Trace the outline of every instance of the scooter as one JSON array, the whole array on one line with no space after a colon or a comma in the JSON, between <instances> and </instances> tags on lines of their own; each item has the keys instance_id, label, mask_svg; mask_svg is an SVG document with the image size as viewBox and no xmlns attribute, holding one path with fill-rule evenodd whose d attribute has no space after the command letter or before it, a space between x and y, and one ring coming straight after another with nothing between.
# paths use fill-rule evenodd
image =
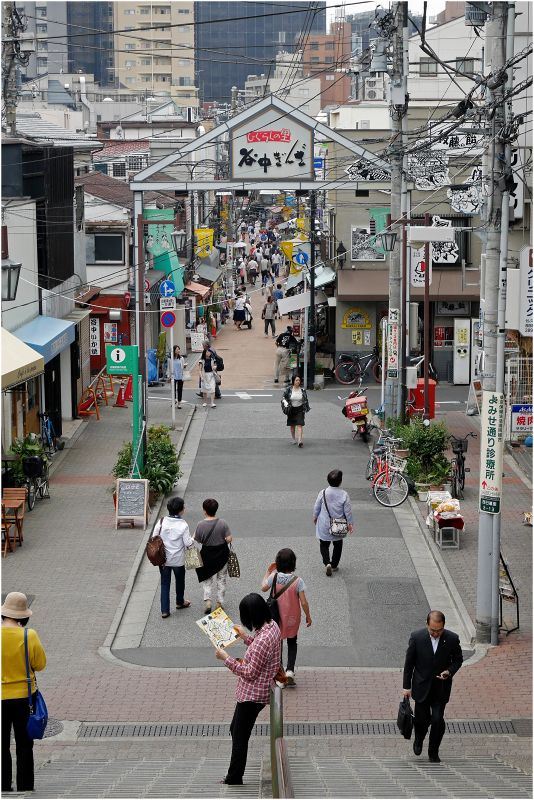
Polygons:
<instances>
[{"instance_id":1,"label":"scooter","mask_svg":"<svg viewBox=\"0 0 534 800\"><path fill-rule=\"evenodd\" d=\"M354 439L359 434L362 439L366 444L369 440L370 434L368 419L369 410L367 398L365 394L366 387L356 391L352 392L345 398L338 396L339 399L346 401L342 410L342 414L352 422L352 434Z\"/></svg>"}]
</instances>

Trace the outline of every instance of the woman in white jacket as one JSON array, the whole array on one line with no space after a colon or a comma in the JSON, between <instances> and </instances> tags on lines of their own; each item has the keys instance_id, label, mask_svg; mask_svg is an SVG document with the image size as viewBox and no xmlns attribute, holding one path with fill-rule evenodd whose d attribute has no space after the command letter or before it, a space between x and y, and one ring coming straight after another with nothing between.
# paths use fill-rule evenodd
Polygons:
<instances>
[{"instance_id":1,"label":"woman in white jacket","mask_svg":"<svg viewBox=\"0 0 534 800\"><path fill-rule=\"evenodd\" d=\"M161 615L164 619L170 617L170 596L171 576L174 572L176 589L176 609L180 610L191 607L190 601L184 599L185 583L185 548L194 545L187 522L182 518L184 507L184 500L179 497L172 497L167 504L169 515L163 518L155 532L161 536L165 547L166 561L165 566L160 566L161 584L160 600L161 606Z\"/></svg>"}]
</instances>

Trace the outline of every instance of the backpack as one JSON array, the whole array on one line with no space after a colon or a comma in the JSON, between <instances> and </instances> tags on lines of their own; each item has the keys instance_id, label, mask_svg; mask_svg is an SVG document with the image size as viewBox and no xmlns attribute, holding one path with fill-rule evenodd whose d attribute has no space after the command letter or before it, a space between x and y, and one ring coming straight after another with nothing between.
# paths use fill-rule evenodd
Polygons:
<instances>
[{"instance_id":1,"label":"backpack","mask_svg":"<svg viewBox=\"0 0 534 800\"><path fill-rule=\"evenodd\" d=\"M166 562L166 555L164 543L160 535L163 521L163 517L160 521L159 531L156 535L151 537L147 543L146 548L146 555L150 562L155 566L164 566Z\"/></svg>"},{"instance_id":2,"label":"backpack","mask_svg":"<svg viewBox=\"0 0 534 800\"><path fill-rule=\"evenodd\" d=\"M216 371L220 372L224 371L224 362L222 357L218 355L214 355L214 359L216 366Z\"/></svg>"}]
</instances>

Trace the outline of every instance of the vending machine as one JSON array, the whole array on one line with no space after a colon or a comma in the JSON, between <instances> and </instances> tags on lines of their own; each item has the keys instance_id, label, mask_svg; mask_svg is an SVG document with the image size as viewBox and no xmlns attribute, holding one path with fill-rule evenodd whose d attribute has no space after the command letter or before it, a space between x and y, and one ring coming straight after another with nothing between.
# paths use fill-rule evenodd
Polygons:
<instances>
[{"instance_id":1,"label":"vending machine","mask_svg":"<svg viewBox=\"0 0 534 800\"><path fill-rule=\"evenodd\" d=\"M470 383L470 360L471 322L470 318L454 318L454 325L453 354L453 384L466 385Z\"/></svg>"},{"instance_id":2,"label":"vending machine","mask_svg":"<svg viewBox=\"0 0 534 800\"><path fill-rule=\"evenodd\" d=\"M483 322L481 319L471 318L471 381L476 380L480 378L483 370L482 353L483 355L482 340L482 330Z\"/></svg>"}]
</instances>

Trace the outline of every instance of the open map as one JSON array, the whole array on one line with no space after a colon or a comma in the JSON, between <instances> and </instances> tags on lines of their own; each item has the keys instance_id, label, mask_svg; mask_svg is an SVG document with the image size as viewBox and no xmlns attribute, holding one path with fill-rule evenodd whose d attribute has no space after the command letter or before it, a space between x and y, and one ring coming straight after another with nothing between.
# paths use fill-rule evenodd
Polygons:
<instances>
[{"instance_id":1,"label":"open map","mask_svg":"<svg viewBox=\"0 0 534 800\"><path fill-rule=\"evenodd\" d=\"M239 638L233 627L233 622L222 608L217 608L209 614L196 621L197 624L209 638L214 646L221 648L225 648L235 643Z\"/></svg>"}]
</instances>

